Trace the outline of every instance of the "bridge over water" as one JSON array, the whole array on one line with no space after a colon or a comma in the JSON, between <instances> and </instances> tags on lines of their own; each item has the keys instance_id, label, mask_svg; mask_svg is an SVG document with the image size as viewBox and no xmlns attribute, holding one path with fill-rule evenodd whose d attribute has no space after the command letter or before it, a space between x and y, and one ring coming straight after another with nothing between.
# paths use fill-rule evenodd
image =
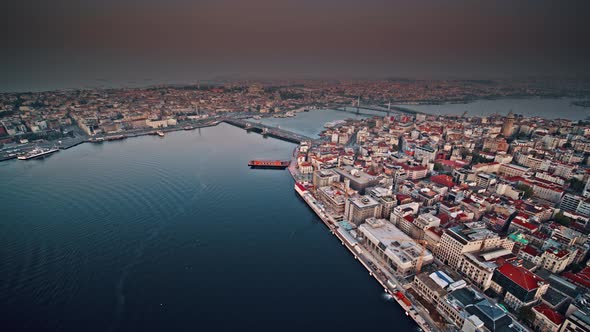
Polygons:
<instances>
[{"instance_id":1,"label":"bridge over water","mask_svg":"<svg viewBox=\"0 0 590 332\"><path fill-rule=\"evenodd\" d=\"M303 141L313 142L319 139L309 137L304 135L297 134L290 131L275 127L266 125L259 123L252 122L241 119L224 119L223 122L227 123L234 126L245 129L249 131L254 131L262 134L266 136L272 137L290 142L299 144Z\"/></svg>"},{"instance_id":2,"label":"bridge over water","mask_svg":"<svg viewBox=\"0 0 590 332\"><path fill-rule=\"evenodd\" d=\"M357 114L367 114L362 112L362 110L367 110L371 111L384 113L389 116L393 113L399 113L411 115L422 114L424 113L419 111L397 106L390 106L384 107L376 105L362 105L358 106L342 105L334 105L329 108L339 111L347 112Z\"/></svg>"}]
</instances>

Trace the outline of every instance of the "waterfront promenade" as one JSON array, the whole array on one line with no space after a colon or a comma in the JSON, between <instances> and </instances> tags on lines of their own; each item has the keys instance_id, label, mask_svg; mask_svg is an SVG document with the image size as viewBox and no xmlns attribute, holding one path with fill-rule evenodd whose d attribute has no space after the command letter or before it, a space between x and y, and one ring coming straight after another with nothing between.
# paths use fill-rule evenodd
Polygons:
<instances>
[{"instance_id":1,"label":"waterfront promenade","mask_svg":"<svg viewBox=\"0 0 590 332\"><path fill-rule=\"evenodd\" d=\"M385 263L358 242L351 242L352 237L344 228L340 227L330 214L315 198L313 194L297 181L300 175L292 162L288 169L295 181L295 190L299 195L329 229L331 233L338 238L341 242L351 253L365 268L369 273L383 288L405 311L408 316L412 318L423 331L439 331L437 325L431 318L426 309L407 292L410 286L400 280L388 270Z\"/></svg>"}]
</instances>

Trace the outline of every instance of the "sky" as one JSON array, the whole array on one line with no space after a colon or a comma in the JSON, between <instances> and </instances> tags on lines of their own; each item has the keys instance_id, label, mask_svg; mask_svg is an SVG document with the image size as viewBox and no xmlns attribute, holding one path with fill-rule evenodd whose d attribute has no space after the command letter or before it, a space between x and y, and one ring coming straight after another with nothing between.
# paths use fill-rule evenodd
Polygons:
<instances>
[{"instance_id":1,"label":"sky","mask_svg":"<svg viewBox=\"0 0 590 332\"><path fill-rule=\"evenodd\" d=\"M493 0L487 1L465 0L202 0L4 0L0 6L0 91L82 87L117 84L179 83L228 78L374 78L398 77L419 78L519 78L527 76L590 78L590 20L586 19L590 8L587 0Z\"/></svg>"}]
</instances>

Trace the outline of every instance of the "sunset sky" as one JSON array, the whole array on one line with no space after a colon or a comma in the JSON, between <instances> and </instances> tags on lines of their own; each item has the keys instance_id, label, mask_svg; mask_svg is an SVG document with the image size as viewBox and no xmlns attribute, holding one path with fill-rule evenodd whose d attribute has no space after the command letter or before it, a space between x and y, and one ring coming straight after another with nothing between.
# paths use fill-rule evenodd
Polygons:
<instances>
[{"instance_id":1,"label":"sunset sky","mask_svg":"<svg viewBox=\"0 0 590 332\"><path fill-rule=\"evenodd\" d=\"M521 77L527 75L581 77L590 77L590 39L587 1L507 0L484 1L462 0L399 1L389 0L209 0L205 1L117 0L92 1L88 0L26 0L0 5L0 37L2 44L0 59L0 90L18 87L35 89L47 85L70 87L79 84L90 84L97 79L117 81L150 79L156 82L192 81L222 77L279 77L355 78L406 77L428 78L457 77Z\"/></svg>"}]
</instances>

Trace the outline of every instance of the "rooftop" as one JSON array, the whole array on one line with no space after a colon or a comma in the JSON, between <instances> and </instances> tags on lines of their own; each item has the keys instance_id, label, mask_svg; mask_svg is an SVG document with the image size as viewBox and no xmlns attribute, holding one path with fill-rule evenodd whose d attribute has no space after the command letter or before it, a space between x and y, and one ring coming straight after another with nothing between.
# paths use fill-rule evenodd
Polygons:
<instances>
[{"instance_id":1,"label":"rooftop","mask_svg":"<svg viewBox=\"0 0 590 332\"><path fill-rule=\"evenodd\" d=\"M529 271L521 266L517 266L510 263L505 263L496 270L518 285L525 290L529 291L537 289L544 280L535 274Z\"/></svg>"},{"instance_id":2,"label":"rooftop","mask_svg":"<svg viewBox=\"0 0 590 332\"><path fill-rule=\"evenodd\" d=\"M542 304L541 304L534 307L532 309L541 314L557 325L561 325L564 321L564 317L560 314L547 306L548 305Z\"/></svg>"}]
</instances>

